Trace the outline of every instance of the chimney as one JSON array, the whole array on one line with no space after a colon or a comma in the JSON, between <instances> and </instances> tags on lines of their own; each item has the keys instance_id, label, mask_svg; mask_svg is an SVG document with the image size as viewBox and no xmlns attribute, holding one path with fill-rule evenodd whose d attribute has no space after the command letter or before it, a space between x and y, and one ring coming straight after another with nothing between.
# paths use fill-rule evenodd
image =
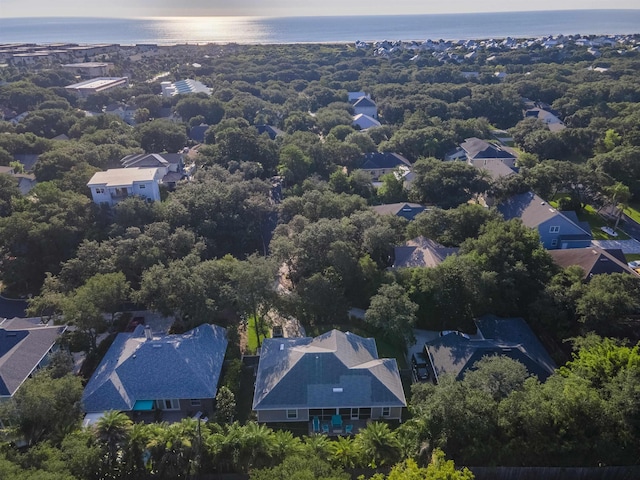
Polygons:
<instances>
[{"instance_id":1,"label":"chimney","mask_svg":"<svg viewBox=\"0 0 640 480\"><path fill-rule=\"evenodd\" d=\"M149 340L153 339L151 329L149 325L146 325L144 329L146 339Z\"/></svg>"}]
</instances>

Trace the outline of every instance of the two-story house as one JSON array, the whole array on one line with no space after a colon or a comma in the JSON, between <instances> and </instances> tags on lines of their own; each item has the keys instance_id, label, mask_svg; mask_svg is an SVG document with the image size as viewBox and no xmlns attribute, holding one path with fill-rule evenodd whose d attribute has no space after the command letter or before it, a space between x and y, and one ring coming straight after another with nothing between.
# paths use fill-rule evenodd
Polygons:
<instances>
[{"instance_id":1,"label":"two-story house","mask_svg":"<svg viewBox=\"0 0 640 480\"><path fill-rule=\"evenodd\" d=\"M160 201L160 195L159 186L164 175L162 169L158 168L145 168L136 167L130 168L109 169L107 171L95 173L87 184L91 192L94 203L99 204L105 204L112 206L130 196L137 196L142 197L150 201Z\"/></svg>"},{"instance_id":2,"label":"two-story house","mask_svg":"<svg viewBox=\"0 0 640 480\"><path fill-rule=\"evenodd\" d=\"M532 192L528 192L513 196L496 207L506 220L520 218L525 226L537 229L543 246L547 249L583 248L590 246L592 239L591 229L588 223L579 221L575 212L567 211L561 212L554 208L540 197Z\"/></svg>"}]
</instances>

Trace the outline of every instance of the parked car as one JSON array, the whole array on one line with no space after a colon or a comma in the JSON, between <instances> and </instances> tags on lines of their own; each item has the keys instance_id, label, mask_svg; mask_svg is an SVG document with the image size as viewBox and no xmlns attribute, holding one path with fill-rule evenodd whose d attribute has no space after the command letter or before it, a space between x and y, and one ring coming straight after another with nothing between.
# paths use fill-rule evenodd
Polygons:
<instances>
[{"instance_id":1,"label":"parked car","mask_svg":"<svg viewBox=\"0 0 640 480\"><path fill-rule=\"evenodd\" d=\"M426 357L423 353L419 352L413 354L411 360L411 364L412 374L415 382L423 382L429 380L429 371Z\"/></svg>"},{"instance_id":2,"label":"parked car","mask_svg":"<svg viewBox=\"0 0 640 480\"><path fill-rule=\"evenodd\" d=\"M471 339L469 335L459 331L451 330L443 330L445 331L441 331L439 335L442 337L450 334L454 334L465 338L467 339Z\"/></svg>"}]
</instances>

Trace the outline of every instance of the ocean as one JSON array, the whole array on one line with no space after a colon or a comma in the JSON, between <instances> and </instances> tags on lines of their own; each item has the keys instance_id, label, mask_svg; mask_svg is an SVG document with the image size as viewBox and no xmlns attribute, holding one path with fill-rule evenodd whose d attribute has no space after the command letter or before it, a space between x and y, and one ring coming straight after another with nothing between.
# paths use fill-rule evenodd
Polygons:
<instances>
[{"instance_id":1,"label":"ocean","mask_svg":"<svg viewBox=\"0 0 640 480\"><path fill-rule=\"evenodd\" d=\"M378 16L267 17L172 17L127 19L62 17L40 18L0 18L0 43L36 43L40 44L64 42L83 44L107 43L132 44L236 43L243 44L335 43L382 40L449 40L517 37L533 37L562 34L625 34L640 33L640 9L634 10L575 10L531 12Z\"/></svg>"}]
</instances>

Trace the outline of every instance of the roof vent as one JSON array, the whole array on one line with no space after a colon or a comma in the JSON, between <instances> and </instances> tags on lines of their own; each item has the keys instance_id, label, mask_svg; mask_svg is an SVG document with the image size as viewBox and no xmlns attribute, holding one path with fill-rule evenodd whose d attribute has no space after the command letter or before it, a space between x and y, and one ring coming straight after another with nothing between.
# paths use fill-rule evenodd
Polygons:
<instances>
[{"instance_id":1,"label":"roof vent","mask_svg":"<svg viewBox=\"0 0 640 480\"><path fill-rule=\"evenodd\" d=\"M284 350L284 344L280 344L280 349L279 347L280 351L282 351Z\"/></svg>"},{"instance_id":2,"label":"roof vent","mask_svg":"<svg viewBox=\"0 0 640 480\"><path fill-rule=\"evenodd\" d=\"M144 330L145 337L147 340L151 340L152 338L152 334L150 325L145 325Z\"/></svg>"},{"instance_id":3,"label":"roof vent","mask_svg":"<svg viewBox=\"0 0 640 480\"><path fill-rule=\"evenodd\" d=\"M543 201L542 200L541 205L545 205L547 203Z\"/></svg>"},{"instance_id":4,"label":"roof vent","mask_svg":"<svg viewBox=\"0 0 640 480\"><path fill-rule=\"evenodd\" d=\"M334 387L333 390L334 393L341 393L343 392L343 388L341 387Z\"/></svg>"},{"instance_id":5,"label":"roof vent","mask_svg":"<svg viewBox=\"0 0 640 480\"><path fill-rule=\"evenodd\" d=\"M155 344L154 343L153 348L161 348L162 344Z\"/></svg>"}]
</instances>

